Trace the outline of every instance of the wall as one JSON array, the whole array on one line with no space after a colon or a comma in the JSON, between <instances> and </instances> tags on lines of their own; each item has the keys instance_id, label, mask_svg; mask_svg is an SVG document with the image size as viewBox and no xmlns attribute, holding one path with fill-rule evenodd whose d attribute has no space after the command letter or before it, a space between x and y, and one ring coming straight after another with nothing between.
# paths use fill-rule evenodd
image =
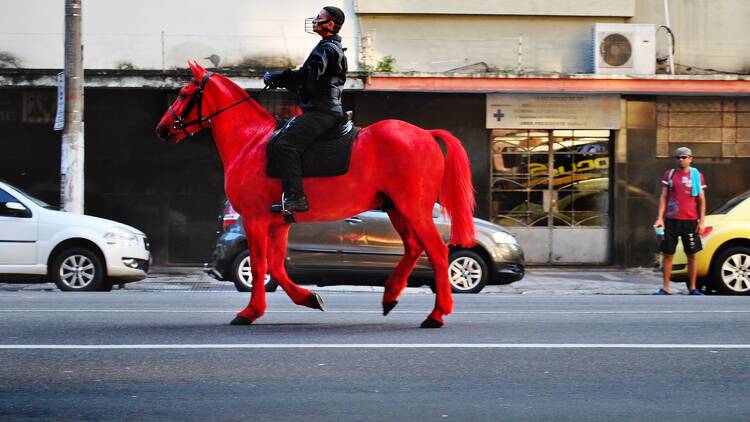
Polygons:
<instances>
[{"instance_id":1,"label":"wall","mask_svg":"<svg viewBox=\"0 0 750 422\"><path fill-rule=\"evenodd\" d=\"M629 266L648 266L655 262L658 251L658 246L652 227L657 215L659 196L661 192L661 178L666 170L678 166L674 158L656 158L656 97L651 97L627 97L625 128L615 142L618 153L615 170L616 182L614 203L615 209L615 231L614 248L615 264ZM693 165L703 173L706 180L707 213L738 194L746 191L750 185L750 160L739 158L707 158L696 155Z\"/></svg>"},{"instance_id":2,"label":"wall","mask_svg":"<svg viewBox=\"0 0 750 422\"><path fill-rule=\"evenodd\" d=\"M177 145L167 145L155 138L154 127L166 108L169 91L92 89L86 91L85 104L85 214L116 220L137 227L149 236L156 264L201 263L208 259L216 238L217 220L223 202L223 179L222 166L208 131ZM50 122L30 123L17 120L0 123L0 150L13 152L0 155L0 177L53 205L59 205L60 133L52 131ZM23 98L24 92L46 92L54 99L54 90L2 90L0 94L0 101Z\"/></svg>"},{"instance_id":3,"label":"wall","mask_svg":"<svg viewBox=\"0 0 750 422\"><path fill-rule=\"evenodd\" d=\"M195 59L205 66L212 65L205 57L215 54L221 57L220 66L277 67L295 66L301 63L318 40L318 36L305 33L303 24L306 17L315 16L322 6L320 2L308 0L292 0L281 2L230 0L217 0L210 2L194 0L162 0L157 2L145 0L116 1L112 0L83 0L83 24L84 67L94 69L107 69L130 66L140 69L184 68L188 59ZM26 0L3 3L3 12L0 16L0 67L45 68L63 68L64 0ZM350 66L356 68L358 27L351 0L331 0L325 4L341 7L348 17L341 33L345 46L349 48ZM3 61L3 52L16 60L17 67L7 58ZM162 48L162 30L164 34L164 48Z\"/></svg>"},{"instance_id":4,"label":"wall","mask_svg":"<svg viewBox=\"0 0 750 422\"><path fill-rule=\"evenodd\" d=\"M475 0L470 2L455 0L408 1L393 0L356 0L356 11L360 14L371 14L375 13L386 14L438 14L461 15L506 15L549 16L633 16L635 9L635 0L528 0L524 1L510 0Z\"/></svg>"},{"instance_id":5,"label":"wall","mask_svg":"<svg viewBox=\"0 0 750 422\"><path fill-rule=\"evenodd\" d=\"M485 126L485 114L486 100L484 94L440 94L385 92L362 92L353 96L355 125L366 126L383 119L397 119L406 121L426 129L446 129L450 131L462 141L467 151L471 163L474 187L476 191L477 209L475 215L488 220L490 212L489 187L490 172L489 143L489 133Z\"/></svg>"},{"instance_id":6,"label":"wall","mask_svg":"<svg viewBox=\"0 0 750 422\"><path fill-rule=\"evenodd\" d=\"M471 71L514 72L518 69L519 46L522 52L522 68L524 72L587 73L591 71L591 28L593 23L648 23L660 25L664 23L664 1L656 0L615 1L610 2L569 0L563 1L482 1L466 3L459 1L404 2L392 1L358 0L356 8L361 20L362 48L368 65L375 66L385 56L395 56L395 69L399 71L422 71L443 72L480 62L487 64L471 67ZM750 44L746 41L750 36L750 2L731 0L670 0L671 25L676 37L676 61L679 73L705 73L710 69L732 73L750 73ZM660 56L666 56L667 48L666 32L660 31L657 38L657 48Z\"/></svg>"},{"instance_id":7,"label":"wall","mask_svg":"<svg viewBox=\"0 0 750 422\"><path fill-rule=\"evenodd\" d=\"M364 61L372 67L385 56L394 56L396 71L421 71L444 72L483 61L487 66L483 71L515 72L519 65L519 41L521 44L521 68L526 72L558 72L571 73L584 72L591 68L592 54L592 42L591 29L594 22L624 22L624 18L573 17L486 16L444 15L367 15L361 17Z\"/></svg>"},{"instance_id":8,"label":"wall","mask_svg":"<svg viewBox=\"0 0 750 422\"><path fill-rule=\"evenodd\" d=\"M675 35L675 60L679 71L687 73L704 73L708 69L732 73L750 73L750 33L750 2L733 0L669 0L671 27ZM632 23L651 23L664 24L664 1L637 0L636 8L637 12ZM660 31L657 45L665 46L665 34ZM660 55L666 55L666 48L660 48Z\"/></svg>"}]
</instances>

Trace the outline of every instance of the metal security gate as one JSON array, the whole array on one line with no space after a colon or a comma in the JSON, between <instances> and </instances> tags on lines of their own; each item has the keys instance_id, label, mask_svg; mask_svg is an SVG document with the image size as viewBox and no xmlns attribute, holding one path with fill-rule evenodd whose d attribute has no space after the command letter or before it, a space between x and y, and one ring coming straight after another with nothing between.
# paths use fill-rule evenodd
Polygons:
<instances>
[{"instance_id":1,"label":"metal security gate","mask_svg":"<svg viewBox=\"0 0 750 422\"><path fill-rule=\"evenodd\" d=\"M494 222L507 228L516 235L525 252L527 263L550 264L605 264L610 262L610 150L612 132L608 130L516 130L492 129L492 212Z\"/></svg>"}]
</instances>

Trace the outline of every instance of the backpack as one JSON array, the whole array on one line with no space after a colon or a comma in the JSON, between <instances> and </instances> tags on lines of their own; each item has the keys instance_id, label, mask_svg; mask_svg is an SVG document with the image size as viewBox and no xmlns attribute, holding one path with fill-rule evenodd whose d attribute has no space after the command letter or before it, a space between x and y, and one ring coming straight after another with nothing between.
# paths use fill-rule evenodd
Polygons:
<instances>
[{"instance_id":1,"label":"backpack","mask_svg":"<svg viewBox=\"0 0 750 422\"><path fill-rule=\"evenodd\" d=\"M678 169L674 168L670 170L668 176L668 191L672 191L673 189L673 176L675 172Z\"/></svg>"}]
</instances>

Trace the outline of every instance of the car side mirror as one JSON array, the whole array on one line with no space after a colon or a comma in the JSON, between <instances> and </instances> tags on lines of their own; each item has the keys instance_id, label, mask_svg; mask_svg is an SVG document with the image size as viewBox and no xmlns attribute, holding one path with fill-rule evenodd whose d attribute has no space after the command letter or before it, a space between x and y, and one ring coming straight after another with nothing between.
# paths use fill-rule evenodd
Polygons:
<instances>
[{"instance_id":1,"label":"car side mirror","mask_svg":"<svg viewBox=\"0 0 750 422\"><path fill-rule=\"evenodd\" d=\"M5 213L8 215L26 218L31 217L31 212L25 207L20 203L16 202L6 202L5 207L8 211Z\"/></svg>"}]
</instances>

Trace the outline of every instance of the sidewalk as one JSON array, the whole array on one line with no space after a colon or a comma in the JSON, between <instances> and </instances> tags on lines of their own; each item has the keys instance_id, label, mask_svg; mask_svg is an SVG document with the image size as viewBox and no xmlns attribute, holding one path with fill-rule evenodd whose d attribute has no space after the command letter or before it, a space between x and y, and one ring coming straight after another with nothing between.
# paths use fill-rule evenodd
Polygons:
<instances>
[{"instance_id":1,"label":"sidewalk","mask_svg":"<svg viewBox=\"0 0 750 422\"><path fill-rule=\"evenodd\" d=\"M509 285L492 285L485 287L481 293L579 295L613 294L620 295L641 295L654 294L661 286L661 273L648 268L631 268L625 269L609 267L599 268L530 267L524 279ZM199 267L171 267L155 266L145 280L123 285L123 289L130 291L219 291L231 292L236 291L232 282L220 282L203 273ZM57 289L52 283L36 284L18 284L0 283L0 291L40 291ZM314 290L325 291L334 291L383 292L383 286L355 286L344 285L323 287L311 286ZM672 283L671 289L674 294L687 294L687 289L683 283ZM406 289L411 293L433 294L428 287Z\"/></svg>"}]
</instances>

